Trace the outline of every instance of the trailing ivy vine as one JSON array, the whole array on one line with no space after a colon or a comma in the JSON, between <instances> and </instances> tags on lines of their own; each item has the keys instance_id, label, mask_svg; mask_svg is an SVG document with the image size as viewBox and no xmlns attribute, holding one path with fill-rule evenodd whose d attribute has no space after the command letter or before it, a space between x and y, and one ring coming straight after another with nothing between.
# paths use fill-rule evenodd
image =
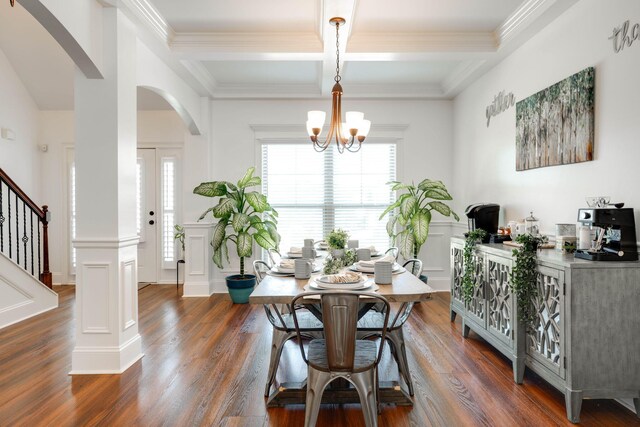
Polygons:
<instances>
[{"instance_id":1,"label":"trailing ivy vine","mask_svg":"<svg viewBox=\"0 0 640 427\"><path fill-rule=\"evenodd\" d=\"M477 229L469 232L466 238L463 253L464 274L462 280L462 292L464 300L467 304L470 302L473 296L474 286L474 274L476 269L473 255L475 247L478 241L480 241L486 237L486 231L482 229Z\"/></svg>"},{"instance_id":2,"label":"trailing ivy vine","mask_svg":"<svg viewBox=\"0 0 640 427\"><path fill-rule=\"evenodd\" d=\"M511 272L510 283L511 290L516 296L519 315L519 319L530 329L534 328L537 314L533 302L538 297L537 276L537 259L536 254L538 246L547 241L547 236L533 236L529 234L523 234L516 237L516 242L522 245L520 248L512 250L515 262Z\"/></svg>"}]
</instances>

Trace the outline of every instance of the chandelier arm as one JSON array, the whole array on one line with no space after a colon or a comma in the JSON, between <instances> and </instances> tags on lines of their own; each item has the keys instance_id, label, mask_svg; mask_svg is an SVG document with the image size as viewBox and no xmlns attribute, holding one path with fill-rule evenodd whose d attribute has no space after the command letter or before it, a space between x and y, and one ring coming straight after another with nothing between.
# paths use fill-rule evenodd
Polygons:
<instances>
[{"instance_id":1,"label":"chandelier arm","mask_svg":"<svg viewBox=\"0 0 640 427\"><path fill-rule=\"evenodd\" d=\"M346 150L353 152L359 151L366 136L357 136L357 129L348 129L350 134L346 136L343 131L342 114L342 104L341 100L343 92L341 85L340 66L339 27L346 22L344 19L339 17L335 17L329 20L331 24L336 26L336 69L335 84L332 90L332 104L331 117L328 134L323 142L319 142L319 134L310 135L315 149L318 152L325 151L334 139L338 150L341 154ZM320 131L314 125L313 132ZM320 124L319 128L323 127ZM355 144L357 139L357 145Z\"/></svg>"}]
</instances>

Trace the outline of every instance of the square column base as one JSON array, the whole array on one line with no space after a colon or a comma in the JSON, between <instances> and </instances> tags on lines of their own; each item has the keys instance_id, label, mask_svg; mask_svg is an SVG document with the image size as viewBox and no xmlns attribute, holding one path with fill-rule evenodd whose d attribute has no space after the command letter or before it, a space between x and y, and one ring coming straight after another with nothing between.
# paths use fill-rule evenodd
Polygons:
<instances>
[{"instance_id":1,"label":"square column base","mask_svg":"<svg viewBox=\"0 0 640 427\"><path fill-rule=\"evenodd\" d=\"M68 374L73 375L98 374L121 374L144 356L141 345L141 338L139 334L119 347L76 347L72 353L72 371Z\"/></svg>"}]
</instances>

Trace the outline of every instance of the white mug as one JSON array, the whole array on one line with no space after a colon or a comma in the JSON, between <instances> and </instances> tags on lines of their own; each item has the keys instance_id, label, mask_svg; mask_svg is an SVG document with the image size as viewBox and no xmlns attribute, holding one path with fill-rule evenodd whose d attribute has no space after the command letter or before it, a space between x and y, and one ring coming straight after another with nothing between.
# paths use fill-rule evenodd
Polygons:
<instances>
[{"instance_id":1,"label":"white mug","mask_svg":"<svg viewBox=\"0 0 640 427\"><path fill-rule=\"evenodd\" d=\"M312 271L312 262L306 259L296 259L294 262L294 275L296 279L309 279Z\"/></svg>"},{"instance_id":2,"label":"white mug","mask_svg":"<svg viewBox=\"0 0 640 427\"><path fill-rule=\"evenodd\" d=\"M526 233L525 228L525 223L521 222L518 222L515 228L516 232L516 235L521 235Z\"/></svg>"}]
</instances>

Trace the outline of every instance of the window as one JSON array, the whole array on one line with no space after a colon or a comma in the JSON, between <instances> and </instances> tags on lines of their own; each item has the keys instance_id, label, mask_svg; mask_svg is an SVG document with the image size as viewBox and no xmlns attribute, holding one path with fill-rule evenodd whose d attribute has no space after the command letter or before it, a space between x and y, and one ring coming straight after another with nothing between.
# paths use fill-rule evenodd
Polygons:
<instances>
[{"instance_id":1,"label":"window","mask_svg":"<svg viewBox=\"0 0 640 427\"><path fill-rule=\"evenodd\" d=\"M176 259L177 242L174 239L174 227L176 223L176 196L175 192L176 184L176 158L170 157L163 157L161 160L161 175L162 219L162 260L165 268L174 267L170 264L175 263Z\"/></svg>"},{"instance_id":2,"label":"window","mask_svg":"<svg viewBox=\"0 0 640 427\"><path fill-rule=\"evenodd\" d=\"M75 162L71 160L69 167L69 210L70 224L69 222L70 246L70 273L75 275L76 263L76 250L72 243L76 236L76 223L77 225L76 216L76 175Z\"/></svg>"},{"instance_id":3,"label":"window","mask_svg":"<svg viewBox=\"0 0 640 427\"><path fill-rule=\"evenodd\" d=\"M360 152L339 154L333 146L322 153L315 152L309 143L302 144L282 143L265 143L262 147L262 162L263 192L267 195L269 202L279 213L278 230L282 237L281 250L286 251L292 246L302 246L304 238L323 239L333 228L342 228L349 232L352 239L358 239L361 246L374 245L382 250L390 245L386 228L386 220L377 219L386 207L395 200L395 194L386 183L396 179L396 144L384 143L368 143Z\"/></svg>"}]
</instances>

